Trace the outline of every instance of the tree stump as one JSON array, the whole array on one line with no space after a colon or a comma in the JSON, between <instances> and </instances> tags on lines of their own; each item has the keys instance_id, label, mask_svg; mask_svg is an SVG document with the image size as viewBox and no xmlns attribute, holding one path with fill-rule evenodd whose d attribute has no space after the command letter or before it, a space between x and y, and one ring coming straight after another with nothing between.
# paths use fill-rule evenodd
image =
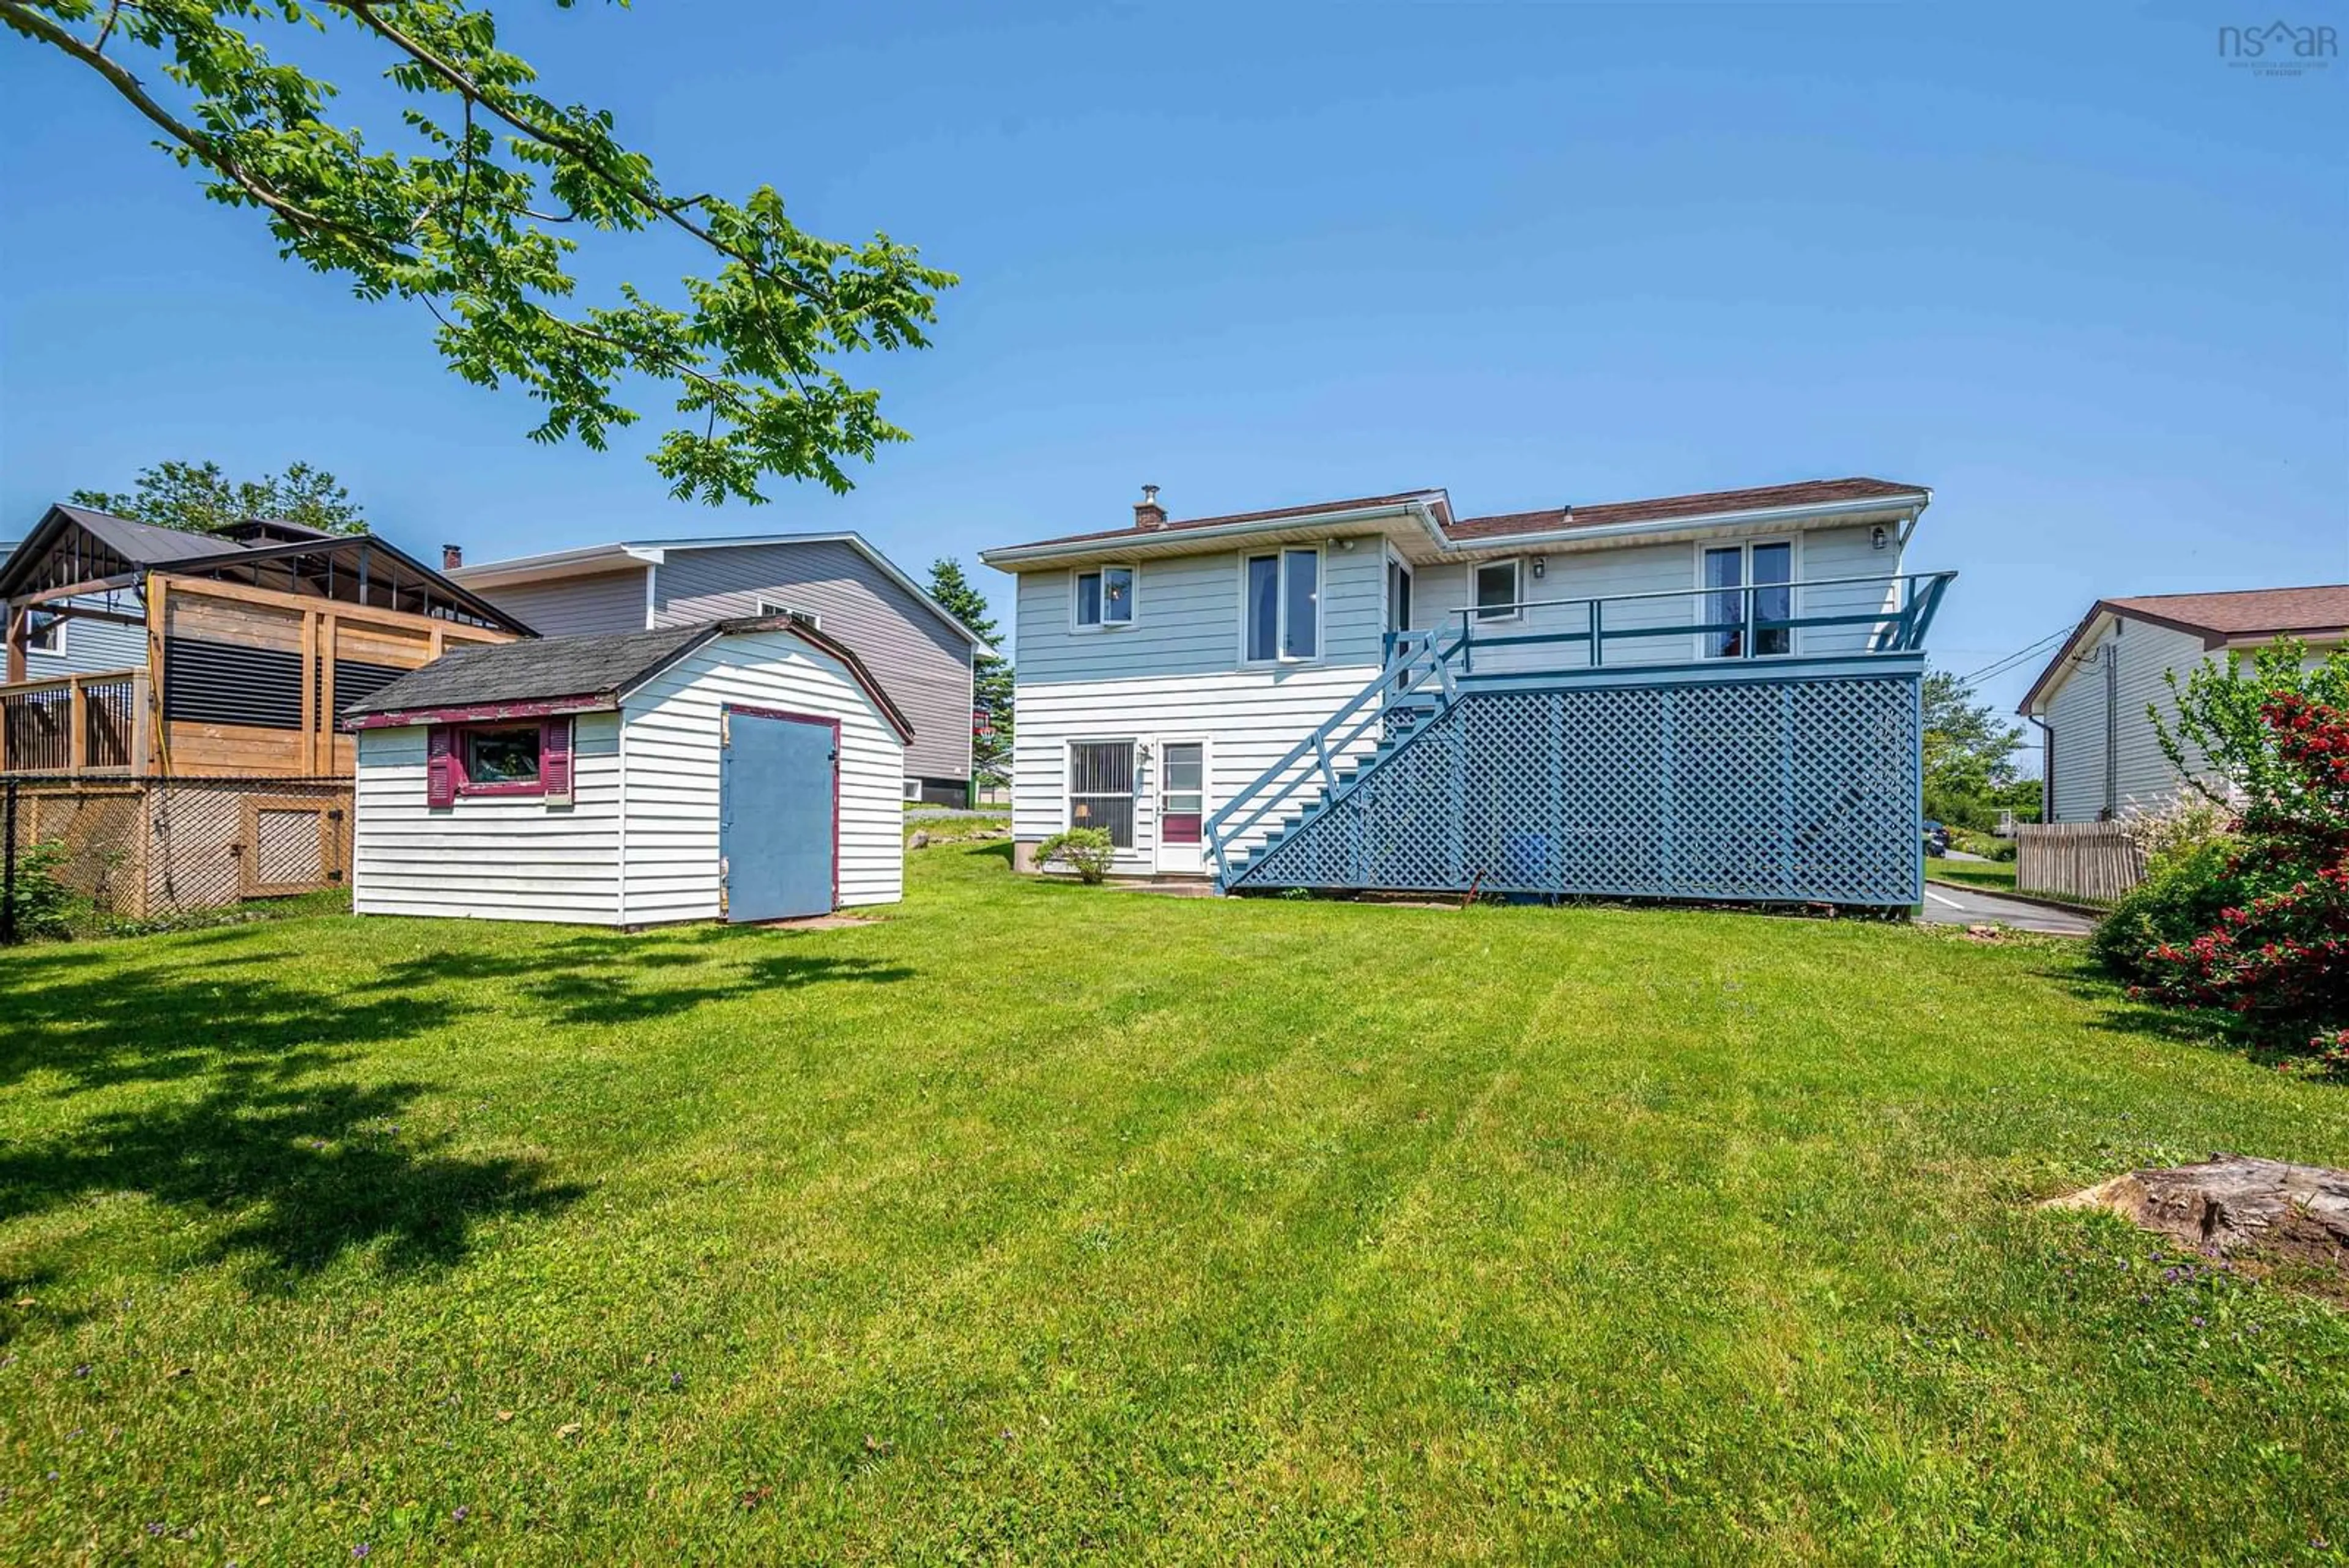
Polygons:
<instances>
[{"instance_id":1,"label":"tree stump","mask_svg":"<svg viewBox=\"0 0 2349 1568\"><path fill-rule=\"evenodd\" d=\"M2204 1162L2174 1168L2137 1170L2046 1202L2045 1208L2107 1210L2146 1228L2216 1256L2245 1250L2286 1252L2338 1269L2349 1266L2349 1171L2220 1152Z\"/></svg>"}]
</instances>

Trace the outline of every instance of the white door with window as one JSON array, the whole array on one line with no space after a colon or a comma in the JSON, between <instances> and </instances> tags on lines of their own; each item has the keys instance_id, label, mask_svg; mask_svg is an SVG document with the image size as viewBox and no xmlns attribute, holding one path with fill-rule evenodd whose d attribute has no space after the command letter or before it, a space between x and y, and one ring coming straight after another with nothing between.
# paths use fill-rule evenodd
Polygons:
<instances>
[{"instance_id":1,"label":"white door with window","mask_svg":"<svg viewBox=\"0 0 2349 1568\"><path fill-rule=\"evenodd\" d=\"M1156 870L1163 874L1195 875L1206 871L1204 830L1207 811L1206 793L1206 743L1201 741L1170 741L1162 742L1159 753Z\"/></svg>"}]
</instances>

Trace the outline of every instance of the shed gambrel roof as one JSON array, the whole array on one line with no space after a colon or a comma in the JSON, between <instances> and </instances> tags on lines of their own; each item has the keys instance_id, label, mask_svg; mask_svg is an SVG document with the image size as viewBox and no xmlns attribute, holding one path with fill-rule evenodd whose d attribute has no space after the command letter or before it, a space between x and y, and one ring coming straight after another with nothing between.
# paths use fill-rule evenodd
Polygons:
<instances>
[{"instance_id":1,"label":"shed gambrel roof","mask_svg":"<svg viewBox=\"0 0 2349 1568\"><path fill-rule=\"evenodd\" d=\"M2141 620L2200 638L2208 650L2236 641L2292 637L2349 638L2349 584L2126 597L2098 599L2032 683L2017 710L2027 716L2064 670L2102 618L2112 616Z\"/></svg>"},{"instance_id":2,"label":"shed gambrel roof","mask_svg":"<svg viewBox=\"0 0 2349 1568\"><path fill-rule=\"evenodd\" d=\"M685 625L642 631L553 638L450 650L438 660L391 681L346 710L342 727L352 730L467 720L610 710L626 696L705 644L729 634L784 630L842 663L904 741L913 739L913 727L854 651L798 617L778 616Z\"/></svg>"}]
</instances>

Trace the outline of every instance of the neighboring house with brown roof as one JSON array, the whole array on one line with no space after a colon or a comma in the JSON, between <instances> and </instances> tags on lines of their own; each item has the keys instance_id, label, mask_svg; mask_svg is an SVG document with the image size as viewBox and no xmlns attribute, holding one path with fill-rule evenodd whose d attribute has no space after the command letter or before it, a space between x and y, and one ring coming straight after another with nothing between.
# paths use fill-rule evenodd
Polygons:
<instances>
[{"instance_id":1,"label":"neighboring house with brown roof","mask_svg":"<svg viewBox=\"0 0 2349 1568\"><path fill-rule=\"evenodd\" d=\"M1849 478L1464 517L1443 489L1414 490L1174 521L1148 486L1129 527L1072 533L982 553L982 560L1018 577L1014 857L1027 867L1040 840L1073 825L1107 827L1125 873L1216 876L1222 886L1418 887L1910 904L1916 899L1916 701L1924 628L1941 588L1902 573L1903 549L1931 493L1920 485ZM1398 786L1403 757L1428 762L1438 732L1453 733L1449 782ZM1452 842L1409 866L1380 863L1371 844L1418 843L1440 821ZM1314 846L1319 869L1293 866L1342 820L1350 847Z\"/></svg>"},{"instance_id":2,"label":"neighboring house with brown roof","mask_svg":"<svg viewBox=\"0 0 2349 1568\"><path fill-rule=\"evenodd\" d=\"M2349 585L2106 598L2098 600L2033 684L2018 711L2043 726L2045 737L2047 821L2106 821L2133 810L2156 810L2177 795L2182 779L2160 745L2151 713L2173 722L2178 708L2166 674L2182 682L2205 660L2241 656L2289 636L2308 644L2318 657L2349 639Z\"/></svg>"}]
</instances>

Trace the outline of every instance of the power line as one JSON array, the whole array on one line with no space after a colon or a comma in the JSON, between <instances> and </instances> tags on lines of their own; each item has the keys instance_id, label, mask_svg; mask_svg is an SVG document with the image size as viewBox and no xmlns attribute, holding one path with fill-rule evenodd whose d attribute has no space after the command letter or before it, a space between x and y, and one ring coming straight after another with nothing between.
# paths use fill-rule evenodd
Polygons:
<instances>
[{"instance_id":1,"label":"power line","mask_svg":"<svg viewBox=\"0 0 2349 1568\"><path fill-rule=\"evenodd\" d=\"M1972 672L1960 677L1961 683L1971 686L1979 680L2002 673L2068 637L2074 628L2066 626Z\"/></svg>"}]
</instances>

